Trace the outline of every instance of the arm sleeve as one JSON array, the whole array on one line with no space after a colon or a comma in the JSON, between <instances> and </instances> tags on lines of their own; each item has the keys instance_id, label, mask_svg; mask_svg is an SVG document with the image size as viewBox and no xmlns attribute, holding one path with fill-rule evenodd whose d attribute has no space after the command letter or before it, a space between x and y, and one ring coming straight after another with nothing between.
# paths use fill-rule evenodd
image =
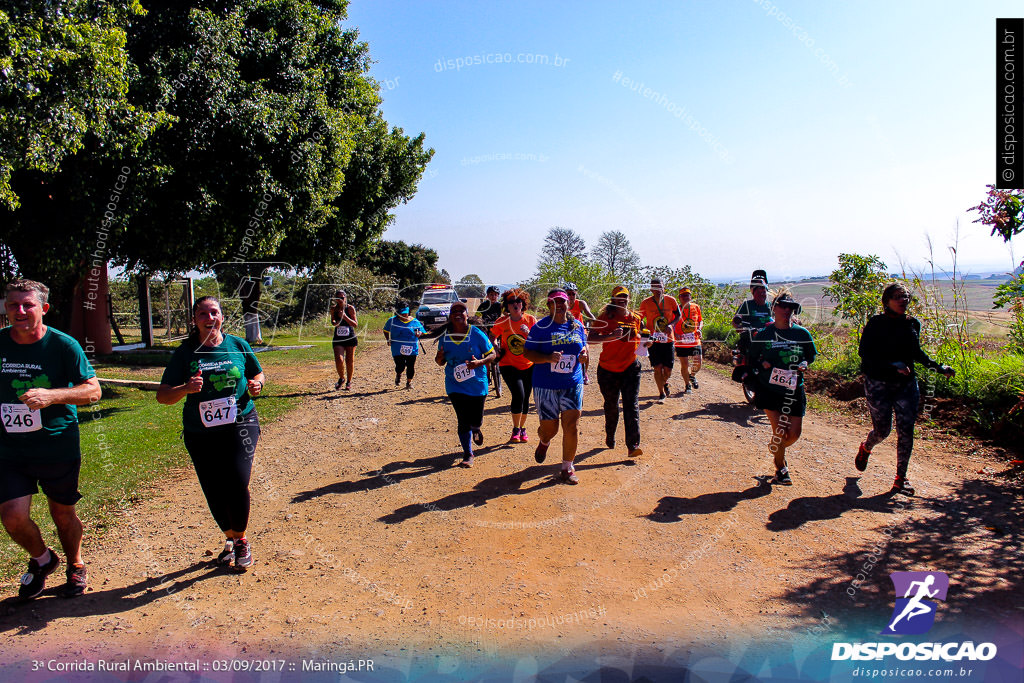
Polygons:
<instances>
[{"instance_id":1,"label":"arm sleeve","mask_svg":"<svg viewBox=\"0 0 1024 683\"><path fill-rule=\"evenodd\" d=\"M75 386L83 383L89 379L96 376L96 374L82 348L77 344L69 344L68 349L68 362L69 371L68 375L71 382L71 386Z\"/></svg>"},{"instance_id":2,"label":"arm sleeve","mask_svg":"<svg viewBox=\"0 0 1024 683\"><path fill-rule=\"evenodd\" d=\"M245 359L244 375L247 379L251 379L263 371L262 367L251 347L246 341L239 339Z\"/></svg>"},{"instance_id":3,"label":"arm sleeve","mask_svg":"<svg viewBox=\"0 0 1024 683\"><path fill-rule=\"evenodd\" d=\"M941 368L941 364L930 358L920 345L920 322L914 318L912 324L914 335L914 341L916 348L914 355L914 360L928 368L937 370Z\"/></svg>"},{"instance_id":4,"label":"arm sleeve","mask_svg":"<svg viewBox=\"0 0 1024 683\"><path fill-rule=\"evenodd\" d=\"M185 371L188 353L183 342L173 353L170 362L163 372L160 383L170 386L177 386L183 384L188 376Z\"/></svg>"}]
</instances>

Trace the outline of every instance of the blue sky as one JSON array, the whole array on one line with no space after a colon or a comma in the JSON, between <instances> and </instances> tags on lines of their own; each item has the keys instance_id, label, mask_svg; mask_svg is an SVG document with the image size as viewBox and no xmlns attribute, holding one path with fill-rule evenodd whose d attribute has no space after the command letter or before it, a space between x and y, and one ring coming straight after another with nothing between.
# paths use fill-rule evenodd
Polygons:
<instances>
[{"instance_id":1,"label":"blue sky","mask_svg":"<svg viewBox=\"0 0 1024 683\"><path fill-rule=\"evenodd\" d=\"M765 267L772 279L830 272L840 252L874 253L896 271L900 258L919 266L928 258L925 235L931 235L937 262L947 267L958 218L960 264L975 272L1013 268L1010 251L978 224L966 208L979 203L994 177L995 18L1020 16L1020 2L864 2L844 4L766 0L642 2L631 8L612 2L399 2L392 0L351 0L348 21L369 45L387 119L410 134L423 132L436 153L413 201L399 208L386 238L422 243L439 251L439 264L454 277L476 272L487 282L513 283L531 276L546 230L555 225L574 229L592 245L604 230L623 230L647 265L689 266L715 280L747 276L754 267Z\"/></svg>"}]
</instances>

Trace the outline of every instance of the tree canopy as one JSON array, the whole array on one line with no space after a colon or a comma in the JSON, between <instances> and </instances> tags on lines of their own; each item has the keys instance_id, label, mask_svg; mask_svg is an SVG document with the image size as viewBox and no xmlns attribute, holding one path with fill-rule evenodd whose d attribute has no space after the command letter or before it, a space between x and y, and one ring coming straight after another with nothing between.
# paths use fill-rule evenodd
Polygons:
<instances>
[{"instance_id":1,"label":"tree canopy","mask_svg":"<svg viewBox=\"0 0 1024 683\"><path fill-rule=\"evenodd\" d=\"M600 264L610 274L613 279L623 279L640 268L641 264L639 256L631 246L630 241L622 231L607 231L602 233L591 252L591 259Z\"/></svg>"},{"instance_id":2,"label":"tree canopy","mask_svg":"<svg viewBox=\"0 0 1024 683\"><path fill-rule=\"evenodd\" d=\"M344 27L347 3L341 0L157 0L115 11L100 1L0 0L0 219L7 228L0 240L16 261L21 274L47 280L55 290L70 289L90 263L92 247L100 243L99 257L141 272L183 272L225 261L287 261L297 268L314 270L360 254L381 237L397 204L409 200L433 151L425 148L423 134L410 138L380 115L378 85L368 76L369 50L354 29ZM63 111L56 134L46 115ZM48 249L39 249L39 233L45 226ZM54 20L67 12L69 24ZM29 48L43 56L26 56Z\"/></svg>"},{"instance_id":3,"label":"tree canopy","mask_svg":"<svg viewBox=\"0 0 1024 683\"><path fill-rule=\"evenodd\" d=\"M549 229L542 247L538 263L538 268L554 264L572 257L586 258L586 244L584 238L571 229L556 226Z\"/></svg>"}]
</instances>

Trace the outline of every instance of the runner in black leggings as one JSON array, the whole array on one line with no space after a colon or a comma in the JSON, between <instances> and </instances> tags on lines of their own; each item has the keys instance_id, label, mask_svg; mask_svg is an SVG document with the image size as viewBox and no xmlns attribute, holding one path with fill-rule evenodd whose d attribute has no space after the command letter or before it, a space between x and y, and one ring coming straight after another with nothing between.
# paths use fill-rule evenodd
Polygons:
<instances>
[{"instance_id":1,"label":"runner in black leggings","mask_svg":"<svg viewBox=\"0 0 1024 683\"><path fill-rule=\"evenodd\" d=\"M263 392L264 374L249 345L242 339L222 332L224 317L218 301L213 297L201 297L193 306L194 332L175 351L158 387L157 401L169 406L185 398L183 409L184 440L212 514L226 538L224 549L216 559L219 564L230 564L233 559L235 571L244 571L254 562L246 534L250 510L249 480L260 428L253 398Z\"/></svg>"},{"instance_id":2,"label":"runner in black leggings","mask_svg":"<svg viewBox=\"0 0 1024 683\"><path fill-rule=\"evenodd\" d=\"M507 314L500 318L491 329L491 336L500 348L499 370L511 394L510 409L513 425L509 443L527 443L528 437L525 428L525 423L532 391L532 363L523 356L525 340L531 327L536 324L536 318L524 312L529 308L529 294L523 290L517 288L508 290L503 295L503 308Z\"/></svg>"}]
</instances>

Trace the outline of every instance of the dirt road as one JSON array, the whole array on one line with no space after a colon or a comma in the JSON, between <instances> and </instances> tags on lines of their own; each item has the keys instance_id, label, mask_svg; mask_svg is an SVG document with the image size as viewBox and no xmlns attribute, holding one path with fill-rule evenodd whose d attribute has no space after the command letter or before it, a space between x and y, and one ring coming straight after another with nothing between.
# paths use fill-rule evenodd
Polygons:
<instances>
[{"instance_id":1,"label":"dirt road","mask_svg":"<svg viewBox=\"0 0 1024 683\"><path fill-rule=\"evenodd\" d=\"M9 657L135 655L176 657L314 654L370 655L537 652L566 654L659 652L726 647L730 642L820 634L883 620L892 606L891 570L946 570L955 586L946 613L1004 620L1019 611L1020 528L1021 500L996 478L977 472L994 463L929 442L918 442L909 473L919 492L915 500L889 494L895 459L893 439L878 447L863 477L853 468L853 455L867 428L851 416L809 413L802 440L789 451L792 487L772 486L765 417L739 403L739 387L712 370L703 371L700 391L656 405L652 375L643 373L641 425L645 455L634 461L604 446L603 415L596 383L587 388L576 487L556 483L558 441L545 465L536 465L529 445L509 445L508 398L487 400L484 446L472 469L453 467L458 446L439 368L421 356L414 390L392 390L392 364L384 347L361 354L351 393L334 392L331 366L297 368L286 380L309 387L300 409L264 427L252 486L254 505L250 533L257 564L244 576L211 567L220 539L192 471L181 472L126 515L120 528L99 539L86 537L91 589L72 602L48 594L24 607L7 598L0 609L0 627Z\"/></svg>"}]
</instances>

